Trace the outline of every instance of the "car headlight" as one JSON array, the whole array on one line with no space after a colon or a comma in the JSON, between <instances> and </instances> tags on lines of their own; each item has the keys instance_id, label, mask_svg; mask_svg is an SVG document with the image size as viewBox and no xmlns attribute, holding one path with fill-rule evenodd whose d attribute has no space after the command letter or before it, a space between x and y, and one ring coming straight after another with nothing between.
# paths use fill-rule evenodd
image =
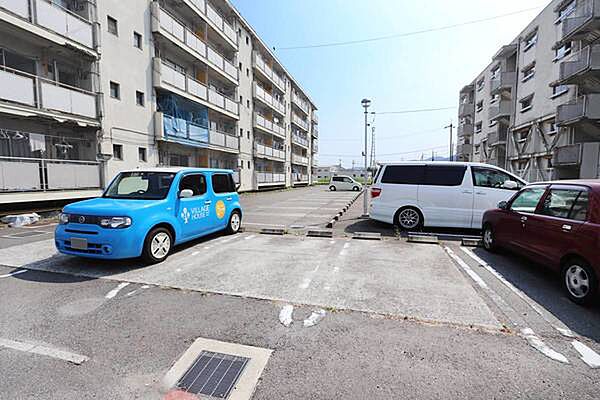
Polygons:
<instances>
[{"instance_id":1,"label":"car headlight","mask_svg":"<svg viewBox=\"0 0 600 400\"><path fill-rule=\"evenodd\" d=\"M113 228L111 229L124 228L129 227L132 223L132 221L130 217L107 217L105 218L101 218L100 221L100 226L104 227L105 228Z\"/></svg>"},{"instance_id":2,"label":"car headlight","mask_svg":"<svg viewBox=\"0 0 600 400\"><path fill-rule=\"evenodd\" d=\"M69 221L69 214L65 213L60 213L59 216L59 224L67 224Z\"/></svg>"}]
</instances>

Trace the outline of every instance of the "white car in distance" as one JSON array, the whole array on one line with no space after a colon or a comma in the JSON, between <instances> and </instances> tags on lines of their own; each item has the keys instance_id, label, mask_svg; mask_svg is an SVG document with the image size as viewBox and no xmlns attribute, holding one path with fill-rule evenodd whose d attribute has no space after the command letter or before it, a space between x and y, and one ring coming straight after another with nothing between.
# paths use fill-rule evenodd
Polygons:
<instances>
[{"instance_id":1,"label":"white car in distance","mask_svg":"<svg viewBox=\"0 0 600 400\"><path fill-rule=\"evenodd\" d=\"M330 191L334 191L338 190L343 191L358 191L362 190L362 184L351 178L353 177L340 175L341 176L333 176L330 181L329 188Z\"/></svg>"}]
</instances>

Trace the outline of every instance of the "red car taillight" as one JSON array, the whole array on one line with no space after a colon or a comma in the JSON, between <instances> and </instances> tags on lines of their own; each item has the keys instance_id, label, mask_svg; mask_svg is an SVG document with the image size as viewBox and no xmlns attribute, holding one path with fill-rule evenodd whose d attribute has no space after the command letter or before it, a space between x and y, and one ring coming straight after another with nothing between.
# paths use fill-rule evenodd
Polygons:
<instances>
[{"instance_id":1,"label":"red car taillight","mask_svg":"<svg viewBox=\"0 0 600 400\"><path fill-rule=\"evenodd\" d=\"M379 188L372 188L371 191L371 198L376 198L381 195L381 189Z\"/></svg>"}]
</instances>

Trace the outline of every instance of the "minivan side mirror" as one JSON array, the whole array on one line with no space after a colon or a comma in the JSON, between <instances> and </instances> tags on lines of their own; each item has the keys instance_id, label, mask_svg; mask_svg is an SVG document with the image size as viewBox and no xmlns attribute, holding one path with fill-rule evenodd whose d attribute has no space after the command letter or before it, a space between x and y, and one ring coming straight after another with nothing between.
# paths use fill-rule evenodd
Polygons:
<instances>
[{"instance_id":1,"label":"minivan side mirror","mask_svg":"<svg viewBox=\"0 0 600 400\"><path fill-rule=\"evenodd\" d=\"M181 198L188 198L193 197L194 194L192 190L190 189L184 189L180 191L179 196Z\"/></svg>"},{"instance_id":2,"label":"minivan side mirror","mask_svg":"<svg viewBox=\"0 0 600 400\"><path fill-rule=\"evenodd\" d=\"M507 210L508 208L508 202L506 201L500 201L497 206L499 210L500 209L503 210Z\"/></svg>"},{"instance_id":3,"label":"minivan side mirror","mask_svg":"<svg viewBox=\"0 0 600 400\"><path fill-rule=\"evenodd\" d=\"M519 189L518 188L518 184L515 182L511 180L508 180L504 182L502 186L504 189L513 190Z\"/></svg>"}]
</instances>

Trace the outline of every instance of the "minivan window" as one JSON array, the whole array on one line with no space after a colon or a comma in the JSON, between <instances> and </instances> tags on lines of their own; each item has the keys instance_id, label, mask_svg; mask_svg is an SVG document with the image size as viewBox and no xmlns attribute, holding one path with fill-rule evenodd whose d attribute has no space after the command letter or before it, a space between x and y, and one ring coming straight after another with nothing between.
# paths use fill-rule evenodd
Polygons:
<instances>
[{"instance_id":1,"label":"minivan window","mask_svg":"<svg viewBox=\"0 0 600 400\"><path fill-rule=\"evenodd\" d=\"M389 165L386 166L381 179L381 184L409 184L416 185L423 184L425 176L425 165L409 165L399 166Z\"/></svg>"},{"instance_id":2,"label":"minivan window","mask_svg":"<svg viewBox=\"0 0 600 400\"><path fill-rule=\"evenodd\" d=\"M510 175L501 171L496 170L487 168L473 167L472 166L472 170L474 186L478 187L499 188L503 188L504 183L507 181L512 181L517 183L517 189L521 188L522 184Z\"/></svg>"},{"instance_id":3,"label":"minivan window","mask_svg":"<svg viewBox=\"0 0 600 400\"><path fill-rule=\"evenodd\" d=\"M125 199L148 200L156 200L166 198L175 175L174 173L152 172L136 172L124 172L118 175L116 179L112 182L103 195L106 198Z\"/></svg>"},{"instance_id":4,"label":"minivan window","mask_svg":"<svg viewBox=\"0 0 600 400\"><path fill-rule=\"evenodd\" d=\"M585 221L587 217L588 199L588 194L586 191L574 190L564 190L552 189L544 200L539 214L555 217L574 220Z\"/></svg>"},{"instance_id":5,"label":"minivan window","mask_svg":"<svg viewBox=\"0 0 600 400\"><path fill-rule=\"evenodd\" d=\"M532 187L524 190L516 196L513 200L511 204L511 210L518 212L534 213L541 198L545 192L546 188L544 187Z\"/></svg>"},{"instance_id":6,"label":"minivan window","mask_svg":"<svg viewBox=\"0 0 600 400\"><path fill-rule=\"evenodd\" d=\"M340 177L334 177L331 179L335 182L341 182L344 180Z\"/></svg>"},{"instance_id":7,"label":"minivan window","mask_svg":"<svg viewBox=\"0 0 600 400\"><path fill-rule=\"evenodd\" d=\"M194 196L199 196L206 193L206 177L202 174L190 174L192 175L187 175L182 178L179 185L179 191L186 189L192 190Z\"/></svg>"},{"instance_id":8,"label":"minivan window","mask_svg":"<svg viewBox=\"0 0 600 400\"><path fill-rule=\"evenodd\" d=\"M212 174L212 181L213 189L215 193L228 193L235 192L235 186L233 180L229 174Z\"/></svg>"},{"instance_id":9,"label":"minivan window","mask_svg":"<svg viewBox=\"0 0 600 400\"><path fill-rule=\"evenodd\" d=\"M427 166L425 172L425 185L440 186L459 186L462 184L467 167L465 166Z\"/></svg>"}]
</instances>

